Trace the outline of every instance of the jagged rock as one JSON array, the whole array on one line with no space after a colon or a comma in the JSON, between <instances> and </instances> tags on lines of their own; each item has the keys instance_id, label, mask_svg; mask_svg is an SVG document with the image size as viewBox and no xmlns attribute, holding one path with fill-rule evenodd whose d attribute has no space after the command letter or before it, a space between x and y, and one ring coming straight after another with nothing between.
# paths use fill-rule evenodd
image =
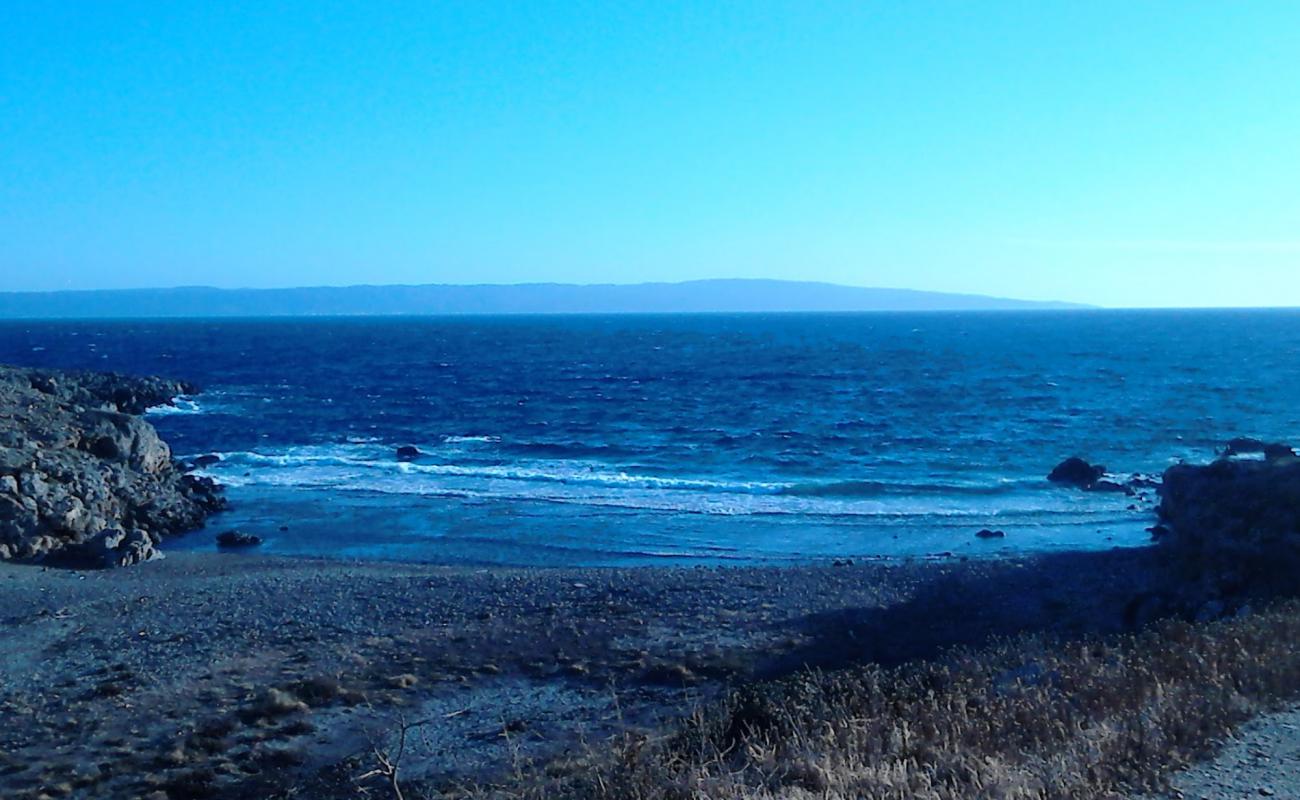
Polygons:
<instances>
[{"instance_id":1,"label":"jagged rock","mask_svg":"<svg viewBox=\"0 0 1300 800\"><path fill-rule=\"evenodd\" d=\"M166 535L200 527L208 515L224 504L216 483L183 474L153 427L137 415L150 407L167 404L174 396L195 391L191 385L157 378L131 378L110 374L61 372L0 367L0 558L19 560L53 555L96 565L128 565L157 557L156 544Z\"/></svg>"},{"instance_id":2,"label":"jagged rock","mask_svg":"<svg viewBox=\"0 0 1300 800\"><path fill-rule=\"evenodd\" d=\"M172 463L170 448L162 441L153 427L141 418L121 413L95 410L84 412L79 420L83 430L83 442L87 442L86 449L99 458L112 461L125 460L135 469L148 473L156 473Z\"/></svg>"},{"instance_id":3,"label":"jagged rock","mask_svg":"<svg viewBox=\"0 0 1300 800\"><path fill-rule=\"evenodd\" d=\"M83 566L96 567L124 567L162 558L163 554L156 549L157 542L153 536L141 530L125 532L118 530L106 530L92 537L83 543L69 548L59 555L59 559Z\"/></svg>"},{"instance_id":4,"label":"jagged rock","mask_svg":"<svg viewBox=\"0 0 1300 800\"><path fill-rule=\"evenodd\" d=\"M1091 488L1106 474L1106 468L1099 465L1093 465L1078 457L1070 457L1060 464L1048 475L1048 480L1054 483L1076 486L1082 488Z\"/></svg>"}]
</instances>

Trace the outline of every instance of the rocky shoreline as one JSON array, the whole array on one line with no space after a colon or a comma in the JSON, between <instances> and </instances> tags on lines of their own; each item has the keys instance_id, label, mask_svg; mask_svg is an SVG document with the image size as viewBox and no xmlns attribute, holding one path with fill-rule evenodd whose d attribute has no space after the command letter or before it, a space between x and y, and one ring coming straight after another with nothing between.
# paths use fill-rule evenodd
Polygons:
<instances>
[{"instance_id":1,"label":"rocky shoreline","mask_svg":"<svg viewBox=\"0 0 1300 800\"><path fill-rule=\"evenodd\" d=\"M0 713L0 796L39 800L60 797L150 798L349 797L373 787L374 760L407 721L421 720L420 743L411 742L404 773L432 787L464 785L548 760L609 737L652 732L737 684L753 684L801 672L934 659L953 646L976 647L1026 633L1052 641L1130 633L1166 616L1202 621L1249 613L1252 604L1296 591L1300 545L1300 461L1289 448L1237 440L1213 465L1172 467L1161 482L1139 475L1126 480L1077 458L1066 461L1050 479L1070 490L1159 494L1155 547L970 561L959 558L852 562L773 568L665 569L481 569L181 553L145 570L89 571L154 559L162 538L196 528L223 504L219 488L177 461L142 413L196 388L176 381L0 367L0 561L42 562L46 567L0 563Z\"/></svg>"},{"instance_id":2,"label":"rocky shoreline","mask_svg":"<svg viewBox=\"0 0 1300 800\"><path fill-rule=\"evenodd\" d=\"M196 392L196 387L177 381L106 374L0 367L0 560L43 560L87 566L124 566L160 557L157 548L163 537L201 527L209 515L223 506L219 487L213 481L187 473L155 430L141 415L149 408L172 403L177 396Z\"/></svg>"}]
</instances>

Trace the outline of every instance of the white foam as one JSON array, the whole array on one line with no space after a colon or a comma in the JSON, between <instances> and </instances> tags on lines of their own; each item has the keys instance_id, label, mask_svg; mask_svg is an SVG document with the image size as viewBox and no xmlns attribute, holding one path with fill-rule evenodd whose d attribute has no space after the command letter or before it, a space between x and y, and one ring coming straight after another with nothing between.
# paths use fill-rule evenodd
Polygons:
<instances>
[{"instance_id":1,"label":"white foam","mask_svg":"<svg viewBox=\"0 0 1300 800\"><path fill-rule=\"evenodd\" d=\"M968 493L896 493L860 496L819 496L788 492L796 484L640 474L602 463L564 460L528 460L505 464L469 464L405 462L394 460L391 448L378 444L300 446L279 452L240 452L220 454L223 460L205 471L230 486L300 487L334 491L475 499L534 501L611 508L734 516L751 515L797 515L907 520L916 518L1006 520L1044 514L1083 518L1121 512L1124 499L1109 495L1083 495L1035 489L1038 482L1026 482L1026 490L988 496Z\"/></svg>"},{"instance_id":2,"label":"white foam","mask_svg":"<svg viewBox=\"0 0 1300 800\"><path fill-rule=\"evenodd\" d=\"M161 405L150 407L144 412L148 415L161 416L172 415L187 415L204 413L204 410L197 401L192 398L182 396L175 399L172 405Z\"/></svg>"},{"instance_id":3,"label":"white foam","mask_svg":"<svg viewBox=\"0 0 1300 800\"><path fill-rule=\"evenodd\" d=\"M793 484L737 481L728 481L632 474L625 471L611 470L605 465L578 461L526 461L511 465L471 465L419 463L406 461L378 460L361 448L340 448L327 446L295 447L289 452L277 454L242 452L221 454L223 464L251 466L322 468L335 467L361 469L384 473L471 478L618 488L630 488L749 494L776 494L791 488Z\"/></svg>"}]
</instances>

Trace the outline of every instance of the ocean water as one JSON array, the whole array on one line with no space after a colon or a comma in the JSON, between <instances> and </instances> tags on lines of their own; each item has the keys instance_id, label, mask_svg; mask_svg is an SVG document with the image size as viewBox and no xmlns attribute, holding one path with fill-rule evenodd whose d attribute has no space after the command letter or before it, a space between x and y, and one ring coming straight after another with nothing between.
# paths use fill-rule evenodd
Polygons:
<instances>
[{"instance_id":1,"label":"ocean water","mask_svg":"<svg viewBox=\"0 0 1300 800\"><path fill-rule=\"evenodd\" d=\"M0 323L0 362L164 374L199 382L206 391L150 416L180 455L220 454L207 473L228 486L233 509L212 523L217 530L236 526L265 537L265 552L455 563L539 565L786 562L837 557L983 555L1050 549L1091 549L1145 544L1154 498L1082 493L1050 486L1043 477L1062 458L1075 454L1106 464L1116 474L1157 473L1181 459L1205 459L1233 435L1300 439L1300 311L1103 312L505 317ZM210 548L209 531L175 539L172 548ZM401 445L418 446L423 456L406 464L394 456ZM974 533L985 526L1007 531L1005 540L978 540Z\"/></svg>"}]
</instances>

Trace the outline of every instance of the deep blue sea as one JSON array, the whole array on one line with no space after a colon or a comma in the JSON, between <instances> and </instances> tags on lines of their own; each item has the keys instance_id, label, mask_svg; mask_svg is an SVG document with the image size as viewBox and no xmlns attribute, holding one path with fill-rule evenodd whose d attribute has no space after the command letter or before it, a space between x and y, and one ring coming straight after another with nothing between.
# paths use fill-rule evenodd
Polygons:
<instances>
[{"instance_id":1,"label":"deep blue sea","mask_svg":"<svg viewBox=\"0 0 1300 800\"><path fill-rule=\"evenodd\" d=\"M228 486L233 509L213 524L262 534L267 552L456 563L558 564L777 563L809 559L1113 547L1143 544L1151 503L1120 495L1090 494L1052 487L1043 477L1062 458L1076 454L1108 465L1115 474L1156 473L1180 459L1205 459L1233 435L1300 439L1300 311L1094 312L503 317L0 323L0 362L164 374L199 382L206 391L150 416L180 455L220 454L208 473ZM172 547L211 548L211 531L178 538ZM398 446L415 445L425 455L407 464L394 458ZM984 526L1007 531L1005 540L975 539Z\"/></svg>"}]
</instances>

